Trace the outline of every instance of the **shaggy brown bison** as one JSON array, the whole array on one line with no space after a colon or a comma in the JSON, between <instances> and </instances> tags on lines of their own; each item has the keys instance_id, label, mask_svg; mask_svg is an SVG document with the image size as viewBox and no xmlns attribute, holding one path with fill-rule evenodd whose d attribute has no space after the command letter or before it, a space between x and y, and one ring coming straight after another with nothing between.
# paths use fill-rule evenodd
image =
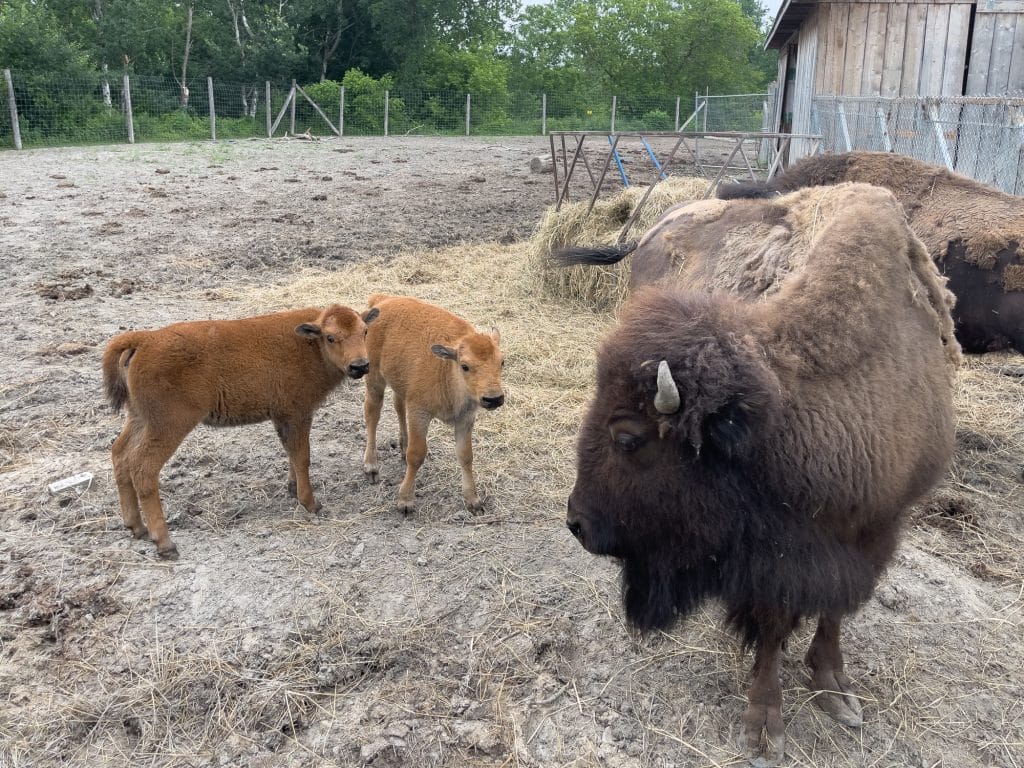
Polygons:
<instances>
[{"instance_id":1,"label":"shaggy brown bison","mask_svg":"<svg viewBox=\"0 0 1024 768\"><path fill-rule=\"evenodd\" d=\"M806 187L852 181L870 183L890 189L902 204L912 229L924 242L957 299L953 312L957 337L965 351L978 353L1010 347L1024 353L1024 251L1024 200L933 165L909 157L879 152L853 152L844 154L816 156L799 161L781 175L765 183L720 186L716 195L723 199L770 196Z\"/></svg>"},{"instance_id":2,"label":"shaggy brown bison","mask_svg":"<svg viewBox=\"0 0 1024 768\"><path fill-rule=\"evenodd\" d=\"M426 435L430 422L435 418L454 426L457 457L461 468L463 497L468 508L475 512L482 508L473 473L472 433L478 406L491 411L504 403L501 375L504 360L497 330L480 333L468 322L444 309L413 298L375 294L368 299L369 306L380 312L380 319L373 324L367 338L371 369L367 377L364 411L367 429L367 443L364 460L364 472L372 483L379 479L376 432L386 387L392 387L399 424L401 449L406 459L406 473L398 494L399 508L407 514L415 510L415 479L427 453Z\"/></svg>"},{"instance_id":3,"label":"shaggy brown bison","mask_svg":"<svg viewBox=\"0 0 1024 768\"><path fill-rule=\"evenodd\" d=\"M126 405L127 419L111 450L123 521L136 537L151 536L161 557L175 559L179 553L168 532L158 488L159 472L186 436L201 422L213 426L233 426L272 420L289 458L289 490L310 512L319 508L309 482L309 437L313 413L330 391L347 378L360 379L370 368L365 340L367 325L378 313L374 309L362 316L348 307L333 305L324 310L308 308L251 318L178 323L157 330L128 332L117 335L108 343L102 363L106 394L116 411Z\"/></svg>"},{"instance_id":4,"label":"shaggy brown bison","mask_svg":"<svg viewBox=\"0 0 1024 768\"><path fill-rule=\"evenodd\" d=\"M906 510L944 474L953 452L952 370L959 357L942 280L920 241L912 234L892 193L877 187L850 184L807 190L773 200L703 201L674 211L640 244L633 270L659 262L676 261L683 273L634 291L598 352L597 387L578 435L576 482L568 502L567 526L589 552L622 560L622 597L628 621L641 629L667 627L709 597L723 601L728 622L755 653L748 703L741 719L741 745L754 764L774 764L785 754L779 667L783 643L804 617L818 616L817 630L806 655L817 703L842 724L860 726L862 706L845 671L840 645L840 623L868 598L893 554Z\"/></svg>"}]
</instances>

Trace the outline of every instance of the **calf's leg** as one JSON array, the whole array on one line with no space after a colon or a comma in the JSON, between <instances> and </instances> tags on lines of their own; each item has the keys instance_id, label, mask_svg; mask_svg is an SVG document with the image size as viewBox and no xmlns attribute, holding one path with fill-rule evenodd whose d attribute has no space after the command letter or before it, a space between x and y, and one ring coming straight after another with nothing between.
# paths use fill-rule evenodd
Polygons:
<instances>
[{"instance_id":1,"label":"calf's leg","mask_svg":"<svg viewBox=\"0 0 1024 768\"><path fill-rule=\"evenodd\" d=\"M132 480L131 462L138 423L129 413L121 433L115 440L111 449L113 471L118 491L122 518L126 527L130 529L135 538L144 538L148 533L140 515L140 508L138 496Z\"/></svg>"},{"instance_id":2,"label":"calf's leg","mask_svg":"<svg viewBox=\"0 0 1024 768\"><path fill-rule=\"evenodd\" d=\"M406 474L399 489L398 506L403 513L408 514L415 511L415 482L417 473L423 462L427 453L427 431L431 420L431 416L407 410L408 445L406 451Z\"/></svg>"},{"instance_id":3,"label":"calf's leg","mask_svg":"<svg viewBox=\"0 0 1024 768\"><path fill-rule=\"evenodd\" d=\"M163 466L174 453L184 438L198 422L198 418L187 422L154 425L147 423L136 439L131 464L131 479L137 493L146 527L157 548L157 555L165 559L178 559L178 551L170 537L159 493L159 473Z\"/></svg>"},{"instance_id":4,"label":"calf's leg","mask_svg":"<svg viewBox=\"0 0 1024 768\"><path fill-rule=\"evenodd\" d=\"M383 402L386 385L383 378L371 368L371 372L366 376L366 387L364 401L364 416L367 434L367 443L364 455L364 474L371 483L377 483L379 479L379 467L376 444L376 434Z\"/></svg>"},{"instance_id":5,"label":"calf's leg","mask_svg":"<svg viewBox=\"0 0 1024 768\"><path fill-rule=\"evenodd\" d=\"M408 444L407 412L404 398L400 397L397 393L393 392L394 398L394 405L398 420L400 435L399 445L401 453L404 457Z\"/></svg>"},{"instance_id":6,"label":"calf's leg","mask_svg":"<svg viewBox=\"0 0 1024 768\"><path fill-rule=\"evenodd\" d=\"M456 451L462 474L462 487L463 495L467 508L474 513L483 509L483 504L477 492L473 470L472 434L474 419L469 419L455 424Z\"/></svg>"},{"instance_id":7,"label":"calf's leg","mask_svg":"<svg viewBox=\"0 0 1024 768\"><path fill-rule=\"evenodd\" d=\"M766 768L777 765L784 758L785 744L785 729L781 714L782 695L779 674L782 644L780 640L757 645L751 685L748 694L748 704L741 718L740 746L751 763L758 768Z\"/></svg>"},{"instance_id":8,"label":"calf's leg","mask_svg":"<svg viewBox=\"0 0 1024 768\"><path fill-rule=\"evenodd\" d=\"M858 699L852 692L852 684L844 672L844 665L839 643L841 618L821 616L816 631L804 660L812 670L811 688L819 693L814 697L819 706L840 723L852 727L860 727L863 723L862 709Z\"/></svg>"},{"instance_id":9,"label":"calf's leg","mask_svg":"<svg viewBox=\"0 0 1024 768\"><path fill-rule=\"evenodd\" d=\"M310 452L309 438L312 418L304 417L289 421L284 424L282 441L289 457L289 489L294 488L294 493L299 502L310 512L315 513L321 510L321 506L315 499L309 478Z\"/></svg>"}]
</instances>

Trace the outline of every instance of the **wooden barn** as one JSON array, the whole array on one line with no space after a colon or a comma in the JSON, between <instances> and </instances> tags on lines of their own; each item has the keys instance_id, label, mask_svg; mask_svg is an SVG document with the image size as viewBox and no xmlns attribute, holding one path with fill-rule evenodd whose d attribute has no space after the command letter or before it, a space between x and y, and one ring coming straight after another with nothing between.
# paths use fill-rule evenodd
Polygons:
<instances>
[{"instance_id":1,"label":"wooden barn","mask_svg":"<svg viewBox=\"0 0 1024 768\"><path fill-rule=\"evenodd\" d=\"M811 118L812 98L827 96L901 98L1021 95L1024 90L1024 0L788 0L781 6L765 45L779 51L780 97L776 106L775 130L797 133L815 133Z\"/></svg>"}]
</instances>

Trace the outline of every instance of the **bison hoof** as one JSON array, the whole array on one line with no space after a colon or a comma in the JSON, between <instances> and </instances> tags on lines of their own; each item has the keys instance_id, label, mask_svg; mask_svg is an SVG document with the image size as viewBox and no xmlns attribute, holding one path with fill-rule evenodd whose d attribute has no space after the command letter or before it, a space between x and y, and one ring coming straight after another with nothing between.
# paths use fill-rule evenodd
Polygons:
<instances>
[{"instance_id":1,"label":"bison hoof","mask_svg":"<svg viewBox=\"0 0 1024 768\"><path fill-rule=\"evenodd\" d=\"M405 501L399 500L397 506L397 510L405 516L412 515L416 510L415 503L411 501Z\"/></svg>"},{"instance_id":2,"label":"bison hoof","mask_svg":"<svg viewBox=\"0 0 1024 768\"><path fill-rule=\"evenodd\" d=\"M141 524L137 526L127 526L135 539L143 539L148 537L148 530Z\"/></svg>"},{"instance_id":3,"label":"bison hoof","mask_svg":"<svg viewBox=\"0 0 1024 768\"><path fill-rule=\"evenodd\" d=\"M380 480L380 475L377 467L364 466L364 474L369 482L372 484L377 484Z\"/></svg>"},{"instance_id":4,"label":"bison hoof","mask_svg":"<svg viewBox=\"0 0 1024 768\"><path fill-rule=\"evenodd\" d=\"M325 514L323 506L319 501L314 501L308 505L303 503L303 507L311 514L320 515Z\"/></svg>"},{"instance_id":5,"label":"bison hoof","mask_svg":"<svg viewBox=\"0 0 1024 768\"><path fill-rule=\"evenodd\" d=\"M863 717L862 708L858 698L849 692L846 686L836 685L836 690L819 690L814 698L819 707L837 721L846 726L855 728L863 726Z\"/></svg>"},{"instance_id":6,"label":"bison hoof","mask_svg":"<svg viewBox=\"0 0 1024 768\"><path fill-rule=\"evenodd\" d=\"M172 544L164 548L158 548L157 553L158 557L165 560L174 561L179 559L179 554L176 545Z\"/></svg>"},{"instance_id":7,"label":"bison hoof","mask_svg":"<svg viewBox=\"0 0 1024 768\"><path fill-rule=\"evenodd\" d=\"M482 499L478 498L472 500L466 499L466 506L469 511L474 514L482 512L484 508L484 503Z\"/></svg>"},{"instance_id":8,"label":"bison hoof","mask_svg":"<svg viewBox=\"0 0 1024 768\"><path fill-rule=\"evenodd\" d=\"M288 493L291 498L297 498L297 485L296 481L289 481L287 485L287 489Z\"/></svg>"},{"instance_id":9,"label":"bison hoof","mask_svg":"<svg viewBox=\"0 0 1024 768\"><path fill-rule=\"evenodd\" d=\"M784 760L785 742L785 734L780 707L765 705L749 705L742 717L742 730L739 740L740 746L750 763L756 768L773 768Z\"/></svg>"}]
</instances>

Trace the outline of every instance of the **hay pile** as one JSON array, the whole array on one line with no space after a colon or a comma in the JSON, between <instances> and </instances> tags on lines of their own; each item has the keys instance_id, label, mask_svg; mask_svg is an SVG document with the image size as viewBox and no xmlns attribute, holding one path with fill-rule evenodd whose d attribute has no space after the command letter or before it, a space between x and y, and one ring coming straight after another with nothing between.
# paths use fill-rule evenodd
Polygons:
<instances>
[{"instance_id":1,"label":"hay pile","mask_svg":"<svg viewBox=\"0 0 1024 768\"><path fill-rule=\"evenodd\" d=\"M613 197L597 201L588 216L589 200L563 205L560 210L548 209L529 243L527 261L530 271L536 275L540 289L550 296L603 310L612 309L620 303L625 294L628 280L629 259L609 267L577 266L566 269L551 264L550 255L554 249L571 246L583 246L615 243L622 228L647 190L645 186L633 186ZM679 203L704 198L708 190L707 179L687 177L670 177L655 186L628 234L628 239L639 239L668 208Z\"/></svg>"}]
</instances>

